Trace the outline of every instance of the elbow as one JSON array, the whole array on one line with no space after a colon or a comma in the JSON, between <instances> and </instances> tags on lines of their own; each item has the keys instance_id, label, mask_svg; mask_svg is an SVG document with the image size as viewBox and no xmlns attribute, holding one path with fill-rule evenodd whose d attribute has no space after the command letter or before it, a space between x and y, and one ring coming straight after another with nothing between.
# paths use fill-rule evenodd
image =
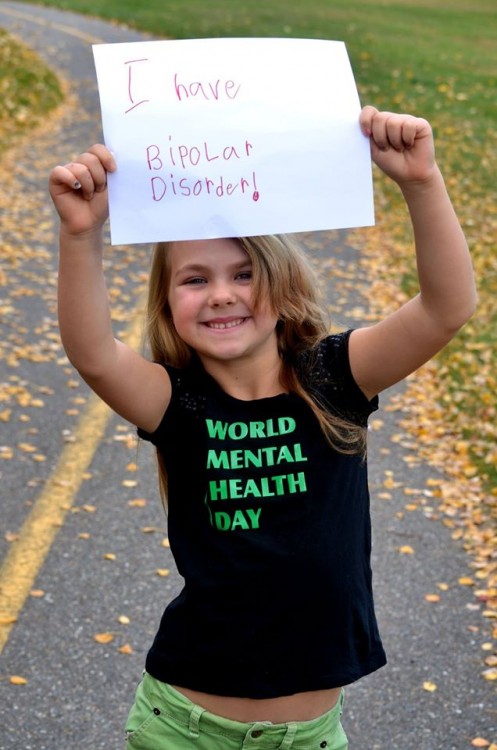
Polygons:
<instances>
[{"instance_id":1,"label":"elbow","mask_svg":"<svg viewBox=\"0 0 497 750\"><path fill-rule=\"evenodd\" d=\"M448 318L443 321L443 326L446 332L447 338L449 340L456 336L461 329L466 325L476 312L477 308L477 297L476 292L466 300L461 302Z\"/></svg>"},{"instance_id":2,"label":"elbow","mask_svg":"<svg viewBox=\"0 0 497 750\"><path fill-rule=\"evenodd\" d=\"M459 313L460 318L459 323L458 330L468 323L471 318L473 317L477 310L478 304L478 298L476 288L473 288L471 293L468 297L465 303L461 303Z\"/></svg>"}]
</instances>

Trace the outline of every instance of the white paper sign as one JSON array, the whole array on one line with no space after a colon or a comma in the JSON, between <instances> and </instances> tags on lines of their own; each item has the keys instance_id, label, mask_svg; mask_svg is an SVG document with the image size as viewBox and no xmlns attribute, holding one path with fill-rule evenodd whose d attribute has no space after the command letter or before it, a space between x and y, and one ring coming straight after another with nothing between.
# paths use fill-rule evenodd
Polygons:
<instances>
[{"instance_id":1,"label":"white paper sign","mask_svg":"<svg viewBox=\"0 0 497 750\"><path fill-rule=\"evenodd\" d=\"M104 44L93 46L100 95L105 143L114 152L119 169L108 177L112 244L144 243L159 241L244 236L366 226L374 223L371 162L368 139L361 134L358 123L360 103L344 42L320 40L227 38L215 39Z\"/></svg>"}]
</instances>

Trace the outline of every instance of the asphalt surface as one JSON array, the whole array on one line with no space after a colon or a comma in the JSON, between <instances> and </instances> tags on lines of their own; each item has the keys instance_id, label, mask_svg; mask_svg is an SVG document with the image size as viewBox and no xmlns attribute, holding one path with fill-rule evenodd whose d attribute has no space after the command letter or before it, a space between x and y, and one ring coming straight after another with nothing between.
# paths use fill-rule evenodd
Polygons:
<instances>
[{"instance_id":1,"label":"asphalt surface","mask_svg":"<svg viewBox=\"0 0 497 750\"><path fill-rule=\"evenodd\" d=\"M111 418L64 520L0 656L0 750L104 750L121 747L123 723L164 606L182 585L164 541L167 531L156 488L154 458L148 445L137 446L131 428L119 419ZM383 395L371 434L369 463L374 533L374 579L378 618L389 662L386 668L347 689L344 723L352 747L370 750L465 750L476 736L497 743L497 697L495 685L482 679L484 643L490 639L481 608L469 588L457 584L460 577L469 574L468 559L437 516L436 502L428 496L427 480L434 477L434 469L405 460L410 451L408 443L391 440L398 432L398 412L387 409L395 390ZM146 38L134 31L87 18L22 3L0 2L0 25L20 37L62 74L77 99L15 153L6 187L12 192L2 198L2 251L15 254L1 267L8 279L0 294L0 385L0 470L1 516L0 554L3 559L19 539L24 523L68 444L91 442L92 434L79 431L79 421L91 404L86 388L68 366L58 341L55 316L56 228L45 186L49 169L101 138L98 100L91 48L93 42L131 41ZM322 233L303 237L321 272L337 324L344 327L360 324L361 290L367 282L345 235ZM116 325L118 334L131 324L148 265L148 247L109 251L109 276L119 304L128 311ZM93 636L104 633L114 636L110 643L98 643ZM25 685L12 685L12 675L25 677ZM424 597L439 592L441 600L433 604ZM437 686L432 693L424 688L427 681Z\"/></svg>"}]
</instances>

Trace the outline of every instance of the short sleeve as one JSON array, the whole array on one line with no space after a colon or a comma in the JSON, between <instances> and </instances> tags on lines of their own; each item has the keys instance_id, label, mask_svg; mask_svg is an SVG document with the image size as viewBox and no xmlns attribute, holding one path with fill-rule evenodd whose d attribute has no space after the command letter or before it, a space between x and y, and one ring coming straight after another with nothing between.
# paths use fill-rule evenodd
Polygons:
<instances>
[{"instance_id":1,"label":"short sleeve","mask_svg":"<svg viewBox=\"0 0 497 750\"><path fill-rule=\"evenodd\" d=\"M339 416L355 423L366 426L369 415L378 408L378 397L368 400L353 378L349 358L349 340L352 330L348 330L342 333L330 335L324 339L312 350L303 355L299 368L299 374L305 387L313 394L328 408Z\"/></svg>"},{"instance_id":2,"label":"short sleeve","mask_svg":"<svg viewBox=\"0 0 497 750\"><path fill-rule=\"evenodd\" d=\"M185 430L192 419L196 421L204 414L206 399L204 391L199 385L199 379L198 368L192 365L179 369L166 364L162 364L169 376L171 384L171 400L158 427L153 433L149 433L137 427L137 433L140 438L150 442L156 446L163 443L164 437L170 428L170 424L180 425L185 424Z\"/></svg>"}]
</instances>

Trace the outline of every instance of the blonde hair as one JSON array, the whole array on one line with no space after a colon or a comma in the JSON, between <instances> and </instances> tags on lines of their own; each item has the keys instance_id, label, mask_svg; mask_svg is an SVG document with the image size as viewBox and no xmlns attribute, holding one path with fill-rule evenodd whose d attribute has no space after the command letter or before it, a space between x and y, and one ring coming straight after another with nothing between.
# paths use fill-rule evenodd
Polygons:
<instances>
[{"instance_id":1,"label":"blonde hair","mask_svg":"<svg viewBox=\"0 0 497 750\"><path fill-rule=\"evenodd\" d=\"M347 454L365 454L365 428L347 421L331 413L304 387L299 374L298 362L302 353L313 349L329 332L327 315L318 298L318 287L314 271L299 245L287 235L235 238L249 257L252 267L252 295L256 309L258 300L268 300L278 319L276 330L279 353L282 361L281 382L284 388L302 398L313 411L328 442L337 451ZM158 362L180 368L188 364L192 354L191 348L179 337L173 322L168 300L170 277L169 251L174 243L160 241L154 249L149 286L147 329L152 358ZM163 462L158 452L161 493L164 503L167 491L167 476Z\"/></svg>"}]
</instances>

